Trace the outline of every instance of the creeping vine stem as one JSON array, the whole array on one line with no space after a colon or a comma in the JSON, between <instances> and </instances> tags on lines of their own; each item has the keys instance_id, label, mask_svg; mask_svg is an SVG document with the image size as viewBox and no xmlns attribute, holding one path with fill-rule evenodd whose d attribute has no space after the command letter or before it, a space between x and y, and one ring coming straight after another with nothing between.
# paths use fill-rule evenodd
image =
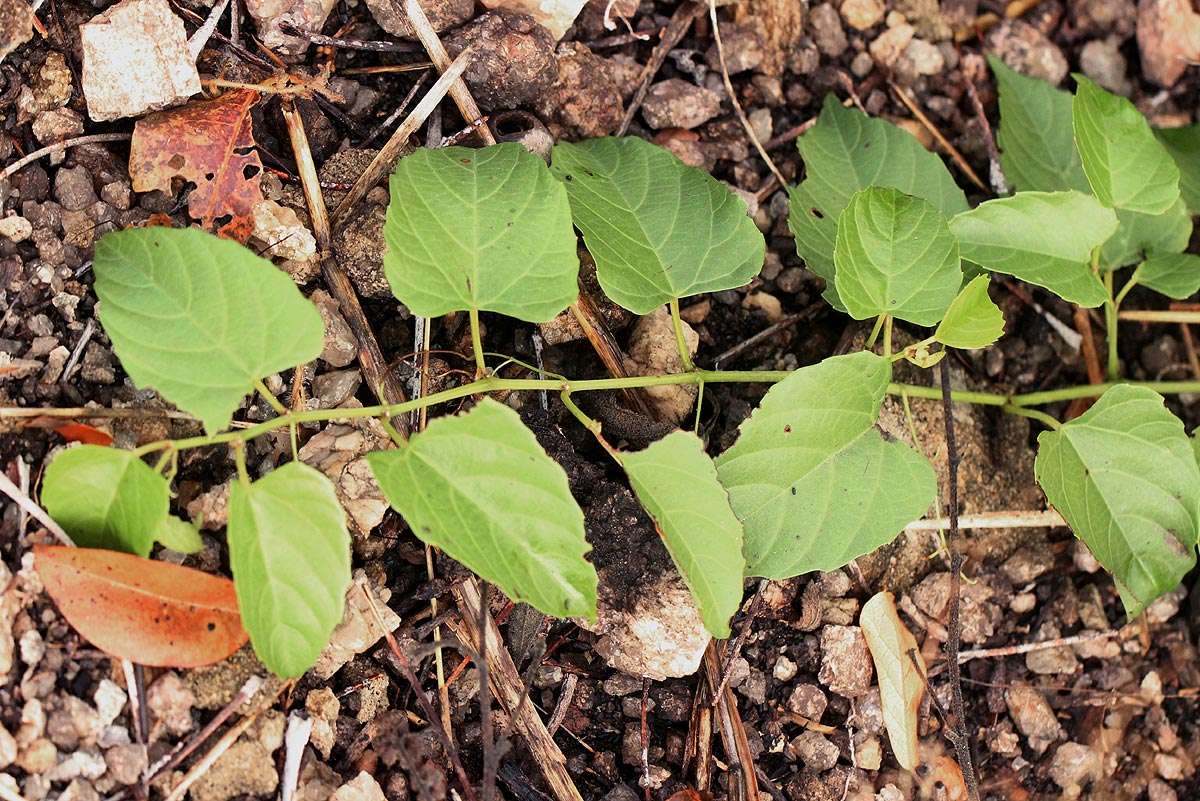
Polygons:
<instances>
[{"instance_id":1,"label":"creeping vine stem","mask_svg":"<svg viewBox=\"0 0 1200 801\"><path fill-rule=\"evenodd\" d=\"M504 378L490 376L409 401L355 408L290 411L279 417L240 429L173 440L160 440L143 445L132 452L139 456L164 450L183 450L214 445L248 441L288 426L316 422L339 421L385 416L392 417L470 396L501 391L527 391L582 392L663 386L720 383L777 383L792 375L793 371L719 371L697 369L674 374L579 380L552 378ZM1035 419L1052 428L1059 424L1053 417L1032 407L1084 397L1096 397L1120 383L1149 388L1163 394L1200 393L1200 380L1147 382L1111 382L1067 387L1053 390L1010 395L988 392L955 390L950 394L955 402L997 407L1006 412ZM887 390L889 394L936 400L941 398L940 388L891 382ZM0 407L0 419L35 417L43 412L35 408Z\"/></svg>"}]
</instances>

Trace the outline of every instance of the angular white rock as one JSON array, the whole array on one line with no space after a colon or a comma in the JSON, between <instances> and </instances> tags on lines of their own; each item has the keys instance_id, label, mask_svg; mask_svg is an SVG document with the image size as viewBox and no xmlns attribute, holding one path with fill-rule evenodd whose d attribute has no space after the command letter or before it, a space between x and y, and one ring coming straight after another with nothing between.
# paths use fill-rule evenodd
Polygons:
<instances>
[{"instance_id":1,"label":"angular white rock","mask_svg":"<svg viewBox=\"0 0 1200 801\"><path fill-rule=\"evenodd\" d=\"M183 22L171 10L167 0L124 0L80 27L83 56L82 86L90 117L97 122L135 116L180 104L201 91L199 76L190 52Z\"/></svg>"}]
</instances>

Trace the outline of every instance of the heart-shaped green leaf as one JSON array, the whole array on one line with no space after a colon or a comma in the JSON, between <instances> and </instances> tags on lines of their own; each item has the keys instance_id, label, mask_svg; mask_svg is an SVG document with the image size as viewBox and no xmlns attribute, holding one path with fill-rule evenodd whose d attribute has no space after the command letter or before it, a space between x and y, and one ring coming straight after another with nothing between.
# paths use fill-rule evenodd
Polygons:
<instances>
[{"instance_id":1,"label":"heart-shaped green leaf","mask_svg":"<svg viewBox=\"0 0 1200 801\"><path fill-rule=\"evenodd\" d=\"M239 244L193 229L184 230L152 227L105 234L96 247L94 263L96 292L101 301L99 316L124 369L139 387L151 387L178 407L199 417L210 434L225 428L242 399L262 377L316 358L323 348L324 328L318 309L302 295L287 274Z\"/></svg>"},{"instance_id":2,"label":"heart-shaped green leaf","mask_svg":"<svg viewBox=\"0 0 1200 801\"><path fill-rule=\"evenodd\" d=\"M890 541L909 523L921 517L936 497L935 475L927 461L903 443L885 440L874 425L891 377L890 362L874 354L863 352L828 358L815 365L799 369L769 390L756 411L742 424L737 442L716 460L719 480L728 489L732 508L743 524L748 575L782 579L817 570L830 571Z\"/></svg>"},{"instance_id":3,"label":"heart-shaped green leaf","mask_svg":"<svg viewBox=\"0 0 1200 801\"><path fill-rule=\"evenodd\" d=\"M1180 173L1179 183L1181 194L1189 212L1193 214L1200 214L1200 123L1176 128L1154 130L1155 134L1172 157Z\"/></svg>"},{"instance_id":4,"label":"heart-shaped green leaf","mask_svg":"<svg viewBox=\"0 0 1200 801\"><path fill-rule=\"evenodd\" d=\"M582 512L570 492L565 471L549 457L513 410L489 397L464 414L436 419L399 450L369 453L368 460L384 494L419 539L437 547L501 589L511 599L528 603L546 614L561 617L582 616L595 620L597 579L594 567L583 557L590 549L585 539Z\"/></svg>"},{"instance_id":5,"label":"heart-shaped green leaf","mask_svg":"<svg viewBox=\"0 0 1200 801\"><path fill-rule=\"evenodd\" d=\"M1182 423L1164 407L1162 397L1150 389L1120 384L1107 391L1093 407L1058 430L1040 434L1034 472L1049 501L1059 511L1100 562L1117 579L1127 612L1133 617L1163 592L1173 589L1195 563L1197 539L1200 528L1200 469Z\"/></svg>"},{"instance_id":6,"label":"heart-shaped green leaf","mask_svg":"<svg viewBox=\"0 0 1200 801\"><path fill-rule=\"evenodd\" d=\"M795 236L797 250L809 268L826 280L825 298L839 309L844 309L836 291L834 254L838 219L854 193L871 186L890 187L927 201L943 214L949 216L969 209L966 198L939 157L925 149L915 137L889 122L868 117L858 110L845 108L833 95L826 98L816 125L796 141L806 169L806 179L791 192L789 226Z\"/></svg>"},{"instance_id":7,"label":"heart-shaped green leaf","mask_svg":"<svg viewBox=\"0 0 1200 801\"><path fill-rule=\"evenodd\" d=\"M564 184L570 199L571 213L596 264L598 279L607 297L636 314L646 314L674 299L738 287L748 283L762 268L765 246L763 236L746 213L746 203L706 172L683 164L669 151L636 137L594 139L578 143L559 142L553 150L552 171Z\"/></svg>"},{"instance_id":8,"label":"heart-shaped green leaf","mask_svg":"<svg viewBox=\"0 0 1200 801\"><path fill-rule=\"evenodd\" d=\"M343 615L346 592L350 583L350 540L345 523L345 514L328 479L317 470L299 462L290 462L249 485L235 480L231 490L227 533L231 564L240 612L256 654L271 671L284 678L297 677L314 664Z\"/></svg>"},{"instance_id":9,"label":"heart-shaped green leaf","mask_svg":"<svg viewBox=\"0 0 1200 801\"><path fill-rule=\"evenodd\" d=\"M1186 299L1200 290L1200 256L1182 253L1150 257L1138 267L1135 273L1137 282L1173 299L1180 300Z\"/></svg>"},{"instance_id":10,"label":"heart-shaped green leaf","mask_svg":"<svg viewBox=\"0 0 1200 801\"><path fill-rule=\"evenodd\" d=\"M1005 321L1001 311L988 295L989 276L981 275L971 280L953 301L934 333L934 338L945 346L962 349L973 349L986 347L996 341L1003 334Z\"/></svg>"},{"instance_id":11,"label":"heart-shaped green leaf","mask_svg":"<svg viewBox=\"0 0 1200 801\"><path fill-rule=\"evenodd\" d=\"M161 533L169 514L170 495L166 479L129 451L94 445L81 445L60 452L46 469L41 496L42 505L80 547L125 551L144 557L149 554L157 534Z\"/></svg>"},{"instance_id":12,"label":"heart-shaped green leaf","mask_svg":"<svg viewBox=\"0 0 1200 801\"><path fill-rule=\"evenodd\" d=\"M838 219L835 255L837 293L851 316L857 319L868 319L885 314L920 325L931 326L940 320L962 283L958 244L948 228L946 218L928 202L887 187L869 187L854 194Z\"/></svg>"},{"instance_id":13,"label":"heart-shaped green leaf","mask_svg":"<svg viewBox=\"0 0 1200 801\"><path fill-rule=\"evenodd\" d=\"M989 54L988 61L995 75L999 94L1000 123L997 138L1001 153L1001 165L1007 179L1017 190L1046 192L1072 190L1091 193L1075 144L1072 128L1072 98L1070 94L1038 79L1025 76L1011 69L998 57Z\"/></svg>"},{"instance_id":14,"label":"heart-shaped green leaf","mask_svg":"<svg viewBox=\"0 0 1200 801\"><path fill-rule=\"evenodd\" d=\"M972 210L956 216L950 222L950 229L959 241L962 257L991 271L1008 274L1027 282L1047 288L1067 300L1089 308L1105 302L1107 294L1099 278L1089 265L1092 250L1106 241L1117 230L1117 218L1112 210L1104 207L1092 196L1073 191L1045 193L1031 191L985 202Z\"/></svg>"},{"instance_id":15,"label":"heart-shaped green leaf","mask_svg":"<svg viewBox=\"0 0 1200 801\"><path fill-rule=\"evenodd\" d=\"M531 322L547 322L577 298L578 260L569 204L563 188L551 176L544 162L517 143L504 143L477 150L464 148L419 149L401 160L390 180L391 197L383 230L387 247L384 257L385 273L395 295L415 314L431 318L458 310L475 309L496 312Z\"/></svg>"},{"instance_id":16,"label":"heart-shaped green leaf","mask_svg":"<svg viewBox=\"0 0 1200 801\"><path fill-rule=\"evenodd\" d=\"M743 593L742 526L731 509L727 493L718 481L715 467L698 437L689 432L675 431L640 451L621 455L621 460L637 498L656 523L668 550L695 599L706 627L715 637L724 638L730 635L730 619L740 605Z\"/></svg>"},{"instance_id":17,"label":"heart-shaped green leaf","mask_svg":"<svg viewBox=\"0 0 1200 801\"><path fill-rule=\"evenodd\" d=\"M1105 243L1101 252L1101 267L1106 270L1113 270L1134 264L1149 256L1181 253L1188 247L1193 227L1192 219L1182 199L1164 214L1144 214L1117 209L1118 229Z\"/></svg>"},{"instance_id":18,"label":"heart-shaped green leaf","mask_svg":"<svg viewBox=\"0 0 1200 801\"><path fill-rule=\"evenodd\" d=\"M1074 136L1085 174L1097 198L1107 206L1144 214L1161 214L1170 209L1179 198L1179 171L1167 150L1155 136L1147 120L1129 100L1104 90L1086 77L1076 74L1077 88L1072 107Z\"/></svg>"}]
</instances>

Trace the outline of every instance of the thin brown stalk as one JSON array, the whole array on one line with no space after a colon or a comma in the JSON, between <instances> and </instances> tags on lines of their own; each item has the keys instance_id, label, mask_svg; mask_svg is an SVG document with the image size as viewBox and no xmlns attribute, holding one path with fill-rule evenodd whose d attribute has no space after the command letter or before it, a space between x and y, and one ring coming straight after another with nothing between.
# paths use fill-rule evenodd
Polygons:
<instances>
[{"instance_id":1,"label":"thin brown stalk","mask_svg":"<svg viewBox=\"0 0 1200 801\"><path fill-rule=\"evenodd\" d=\"M425 49L430 59L440 72L444 74L450 70L452 62L445 48L424 11L419 0L404 0L404 9L418 39ZM460 77L456 76L449 88L449 94L467 123L472 123L482 117L481 113L466 84ZM478 129L478 135L485 145L495 144L495 140L491 132L485 125ZM459 60L465 55L465 51L459 56Z\"/></svg>"},{"instance_id":2,"label":"thin brown stalk","mask_svg":"<svg viewBox=\"0 0 1200 801\"><path fill-rule=\"evenodd\" d=\"M0 178L7 178L31 163L41 158L76 146L95 143L125 141L132 138L132 133L104 133L87 135L52 143L32 152L15 162L5 167L0 174Z\"/></svg>"},{"instance_id":3,"label":"thin brown stalk","mask_svg":"<svg viewBox=\"0 0 1200 801\"><path fill-rule=\"evenodd\" d=\"M331 225L302 118L292 104L284 103L282 108L317 243L320 250L320 262L325 282L353 333L359 348L359 364L371 389L383 403L402 402L405 398L404 391L383 355L353 286L333 255ZM397 416L392 422L400 436L406 436L408 431L407 421Z\"/></svg>"},{"instance_id":4,"label":"thin brown stalk","mask_svg":"<svg viewBox=\"0 0 1200 801\"><path fill-rule=\"evenodd\" d=\"M452 768L459 782L463 796L469 801L476 801L474 789L463 767L458 750L444 729L439 725L437 712L423 689L410 660L387 627L375 605L374 599L365 585L360 583L359 588L366 599L369 608L396 662L415 696L430 727L439 739L451 762Z\"/></svg>"},{"instance_id":5,"label":"thin brown stalk","mask_svg":"<svg viewBox=\"0 0 1200 801\"><path fill-rule=\"evenodd\" d=\"M949 367L944 358L939 365L948 466L949 502L948 508L950 525L945 537L946 547L950 560L949 621L947 629L946 652L949 666L953 727L946 730L951 733L958 763L967 786L969 801L979 801L979 789L973 762L967 729L959 657L962 627L961 620L961 574L964 558L957 548L958 528L958 470L960 457L956 446Z\"/></svg>"},{"instance_id":6,"label":"thin brown stalk","mask_svg":"<svg viewBox=\"0 0 1200 801\"><path fill-rule=\"evenodd\" d=\"M346 222L351 211L373 186L377 184L392 168L412 135L421 125L458 79L469 64L471 50L464 50L447 68L422 99L418 103L379 151L332 214L332 224L339 225Z\"/></svg>"},{"instance_id":7,"label":"thin brown stalk","mask_svg":"<svg viewBox=\"0 0 1200 801\"><path fill-rule=\"evenodd\" d=\"M755 133L751 124L741 104L729 75L720 28L716 13L716 0L708 0L709 16L712 27L712 34L716 44L723 82L728 96L739 120L747 136L768 168L775 177L781 187L787 185L787 181L782 174Z\"/></svg>"},{"instance_id":8,"label":"thin brown stalk","mask_svg":"<svg viewBox=\"0 0 1200 801\"><path fill-rule=\"evenodd\" d=\"M701 2L683 2L677 7L654 48L639 77L638 88L626 107L624 117L616 135L624 135L627 131L642 104L654 77L665 61L668 54L684 36L695 18L703 12L704 6Z\"/></svg>"},{"instance_id":9,"label":"thin brown stalk","mask_svg":"<svg viewBox=\"0 0 1200 801\"><path fill-rule=\"evenodd\" d=\"M244 716L236 725L232 726L186 774L167 797L165 801L180 801L187 792L240 737L257 719L260 715L273 706L277 699L294 684L294 680L281 684L275 693L261 702L251 713Z\"/></svg>"},{"instance_id":10,"label":"thin brown stalk","mask_svg":"<svg viewBox=\"0 0 1200 801\"><path fill-rule=\"evenodd\" d=\"M928 131L964 174L980 191L988 192L988 188L961 154L921 109L904 88L889 80L889 85L895 94L921 124Z\"/></svg>"}]
</instances>

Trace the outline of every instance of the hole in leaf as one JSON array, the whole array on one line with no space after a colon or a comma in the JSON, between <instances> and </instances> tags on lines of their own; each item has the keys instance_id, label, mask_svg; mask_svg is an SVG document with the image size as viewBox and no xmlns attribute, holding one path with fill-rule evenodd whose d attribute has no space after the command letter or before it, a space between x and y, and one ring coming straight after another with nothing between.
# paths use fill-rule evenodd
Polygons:
<instances>
[{"instance_id":1,"label":"hole in leaf","mask_svg":"<svg viewBox=\"0 0 1200 801\"><path fill-rule=\"evenodd\" d=\"M261 169L257 165L249 164L244 166L242 172L243 176L246 180L250 180L261 172Z\"/></svg>"}]
</instances>

